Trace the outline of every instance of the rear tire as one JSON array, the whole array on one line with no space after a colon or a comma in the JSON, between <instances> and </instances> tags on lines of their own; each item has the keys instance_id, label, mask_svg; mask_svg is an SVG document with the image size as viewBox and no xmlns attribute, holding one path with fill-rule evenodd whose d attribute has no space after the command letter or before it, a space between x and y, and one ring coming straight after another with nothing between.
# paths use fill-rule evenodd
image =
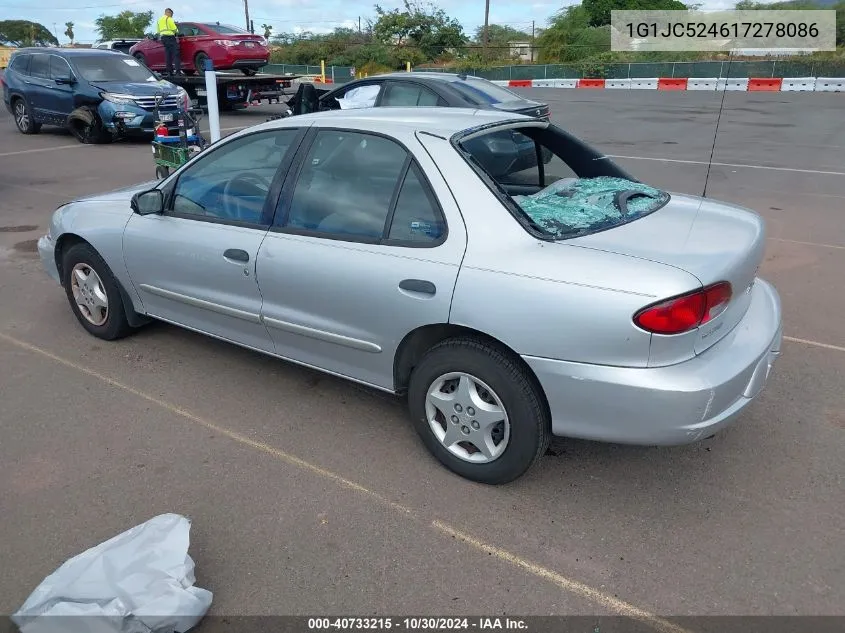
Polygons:
<instances>
[{"instance_id":1,"label":"rear tire","mask_svg":"<svg viewBox=\"0 0 845 633\"><path fill-rule=\"evenodd\" d=\"M472 338L457 338L441 342L426 353L411 374L408 392L408 404L413 423L424 444L441 463L458 475L477 482L493 485L508 483L520 477L532 467L546 451L551 439L550 417L542 393L530 374L510 354L480 340ZM486 455L477 446L486 442Z\"/></svg>"},{"instance_id":2,"label":"rear tire","mask_svg":"<svg viewBox=\"0 0 845 633\"><path fill-rule=\"evenodd\" d=\"M203 52L198 52L194 58L194 65L195 69L198 74L203 74L205 71L205 61L209 59L209 56Z\"/></svg>"},{"instance_id":3,"label":"rear tire","mask_svg":"<svg viewBox=\"0 0 845 633\"><path fill-rule=\"evenodd\" d=\"M145 56L141 53L135 53L133 56L138 62L148 67L147 64Z\"/></svg>"},{"instance_id":4,"label":"rear tire","mask_svg":"<svg viewBox=\"0 0 845 633\"><path fill-rule=\"evenodd\" d=\"M118 282L106 263L95 249L87 243L78 243L70 247L63 255L63 284L72 310L78 321L88 333L98 338L110 341L125 337L134 330L129 324Z\"/></svg>"},{"instance_id":5,"label":"rear tire","mask_svg":"<svg viewBox=\"0 0 845 633\"><path fill-rule=\"evenodd\" d=\"M41 124L34 121L31 114L29 107L24 98L18 97L13 100L12 105L14 119L17 127L20 133L27 135L37 134L41 128Z\"/></svg>"},{"instance_id":6,"label":"rear tire","mask_svg":"<svg viewBox=\"0 0 845 633\"><path fill-rule=\"evenodd\" d=\"M159 180L163 180L163 179L168 177L170 172L168 167L164 166L158 166L156 169L156 176Z\"/></svg>"}]
</instances>

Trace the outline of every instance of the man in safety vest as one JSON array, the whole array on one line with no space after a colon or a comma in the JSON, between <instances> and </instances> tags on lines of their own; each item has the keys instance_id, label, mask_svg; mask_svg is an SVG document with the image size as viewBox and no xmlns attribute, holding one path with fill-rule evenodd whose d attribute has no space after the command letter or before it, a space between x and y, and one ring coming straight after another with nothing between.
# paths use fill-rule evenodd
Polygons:
<instances>
[{"instance_id":1,"label":"man in safety vest","mask_svg":"<svg viewBox=\"0 0 845 633\"><path fill-rule=\"evenodd\" d=\"M167 7L163 16L158 19L157 24L157 34L165 49L165 58L166 72L169 76L174 74L174 64L176 74L181 74L181 59L179 42L177 36L177 26L173 18L173 10Z\"/></svg>"}]
</instances>

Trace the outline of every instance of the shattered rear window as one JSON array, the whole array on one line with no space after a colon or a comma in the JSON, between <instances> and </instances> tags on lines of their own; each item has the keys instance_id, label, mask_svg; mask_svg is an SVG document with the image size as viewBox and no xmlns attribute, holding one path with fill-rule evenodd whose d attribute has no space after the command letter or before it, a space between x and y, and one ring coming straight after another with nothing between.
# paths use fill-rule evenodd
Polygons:
<instances>
[{"instance_id":1,"label":"shattered rear window","mask_svg":"<svg viewBox=\"0 0 845 633\"><path fill-rule=\"evenodd\" d=\"M564 178L532 195L512 196L513 200L536 225L557 239L568 239L604 230L630 222L649 214L664 206L671 199L668 193L650 186L622 178L608 177L589 178Z\"/></svg>"}]
</instances>

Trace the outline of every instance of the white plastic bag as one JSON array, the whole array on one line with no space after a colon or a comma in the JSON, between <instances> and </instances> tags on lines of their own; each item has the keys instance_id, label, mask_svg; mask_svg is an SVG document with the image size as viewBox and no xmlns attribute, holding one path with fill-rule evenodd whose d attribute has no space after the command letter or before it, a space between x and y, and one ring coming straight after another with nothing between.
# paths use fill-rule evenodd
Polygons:
<instances>
[{"instance_id":1,"label":"white plastic bag","mask_svg":"<svg viewBox=\"0 0 845 633\"><path fill-rule=\"evenodd\" d=\"M187 518L174 514L161 514L72 558L43 580L11 620L25 633L183 633L196 625L209 609L213 593L195 586L194 563L188 554L190 522Z\"/></svg>"},{"instance_id":2,"label":"white plastic bag","mask_svg":"<svg viewBox=\"0 0 845 633\"><path fill-rule=\"evenodd\" d=\"M373 108L381 87L378 85L365 85L353 89L347 92L344 97L337 100L342 110L351 109Z\"/></svg>"}]
</instances>

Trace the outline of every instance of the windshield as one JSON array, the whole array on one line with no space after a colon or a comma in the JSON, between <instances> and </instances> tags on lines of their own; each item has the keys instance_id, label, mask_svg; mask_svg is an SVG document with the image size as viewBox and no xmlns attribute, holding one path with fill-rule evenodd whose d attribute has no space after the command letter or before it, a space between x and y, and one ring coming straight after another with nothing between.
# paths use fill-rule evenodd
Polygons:
<instances>
[{"instance_id":1,"label":"windshield","mask_svg":"<svg viewBox=\"0 0 845 633\"><path fill-rule=\"evenodd\" d=\"M519 95L493 83L482 79L468 77L465 79L456 79L450 82L451 86L473 102L477 104L493 104L514 101L523 99Z\"/></svg>"},{"instance_id":2,"label":"windshield","mask_svg":"<svg viewBox=\"0 0 845 633\"><path fill-rule=\"evenodd\" d=\"M670 198L668 193L643 184L622 178L601 176L593 178L563 178L532 195L519 195L511 197L524 213L539 227L557 240L576 237L604 230L630 222L653 212L664 206Z\"/></svg>"},{"instance_id":3,"label":"windshield","mask_svg":"<svg viewBox=\"0 0 845 633\"><path fill-rule=\"evenodd\" d=\"M129 56L117 55L92 55L86 56L73 57L73 62L78 72L85 80L93 83L102 82L147 82L156 80L153 74L144 66Z\"/></svg>"},{"instance_id":4,"label":"windshield","mask_svg":"<svg viewBox=\"0 0 845 633\"><path fill-rule=\"evenodd\" d=\"M214 32L221 34L250 34L246 30L236 27L228 25L212 24L202 24L200 25Z\"/></svg>"}]
</instances>

